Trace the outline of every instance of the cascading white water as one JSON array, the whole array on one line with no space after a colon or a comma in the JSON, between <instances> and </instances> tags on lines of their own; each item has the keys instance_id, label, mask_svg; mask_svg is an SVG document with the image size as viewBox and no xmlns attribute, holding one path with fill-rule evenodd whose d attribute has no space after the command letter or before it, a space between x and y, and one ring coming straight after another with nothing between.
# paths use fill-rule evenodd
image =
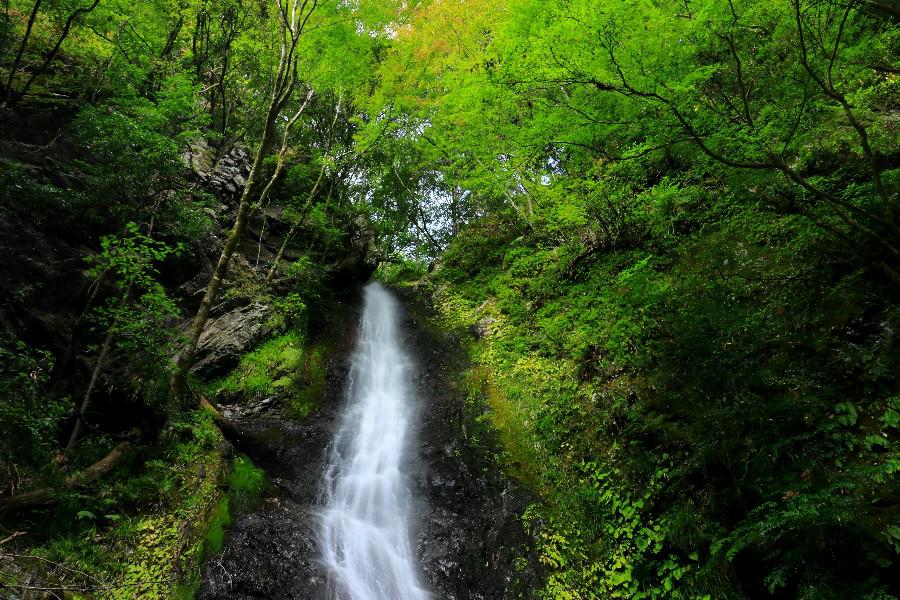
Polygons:
<instances>
[{"instance_id":1,"label":"cascading white water","mask_svg":"<svg viewBox=\"0 0 900 600\"><path fill-rule=\"evenodd\" d=\"M324 507L320 523L320 543L324 562L330 570L335 597L356 600L424 600L430 596L420 584L410 537L411 496L401 469L409 435L412 397L409 388L410 361L401 348L398 327L398 306L391 294L376 282L366 286L360 338L352 360L348 405L340 427L330 448L325 476Z\"/></svg>"}]
</instances>

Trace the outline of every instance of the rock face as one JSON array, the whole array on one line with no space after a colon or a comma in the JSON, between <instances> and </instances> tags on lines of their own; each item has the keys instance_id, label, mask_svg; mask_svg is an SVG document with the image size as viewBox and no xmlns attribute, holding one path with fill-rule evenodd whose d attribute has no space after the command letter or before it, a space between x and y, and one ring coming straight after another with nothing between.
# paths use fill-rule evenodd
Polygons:
<instances>
[{"instance_id":1,"label":"rock face","mask_svg":"<svg viewBox=\"0 0 900 600\"><path fill-rule=\"evenodd\" d=\"M272 485L258 507L250 513L236 516L222 551L208 559L203 569L199 600L307 600L328 598L325 572L319 563L315 538L317 504L320 479L324 469L325 449L331 439L343 401L343 391L350 367L349 359L354 340L355 322L352 314L348 318L333 324L337 334L332 356L326 360L326 391L317 412L301 422L280 416L276 407L260 411L257 405L250 410L228 411L224 432L238 450L250 456L254 463L266 471Z\"/></svg>"},{"instance_id":2,"label":"rock face","mask_svg":"<svg viewBox=\"0 0 900 600\"><path fill-rule=\"evenodd\" d=\"M228 546L215 562L207 565L204 586L199 596L200 600L207 600L224 598L245 600L256 599L305 600L315 597L309 594L324 583L321 579L308 580L306 572L316 568L311 559L316 551L312 545L312 532L303 526L302 513L297 513L293 503L268 498L261 509L236 522L231 532Z\"/></svg>"},{"instance_id":3,"label":"rock face","mask_svg":"<svg viewBox=\"0 0 900 600\"><path fill-rule=\"evenodd\" d=\"M488 438L476 443L467 434L466 393L457 383L466 365L466 359L459 346L461 340L430 328L421 310L409 310L407 344L409 352L417 361L417 392L422 403L419 457L415 469L416 495L422 498L417 546L420 563L429 587L436 597L449 600L495 599L529 597L528 591L535 588L539 570L529 537L519 519L528 504L528 496L500 473L491 455L496 445Z\"/></svg>"},{"instance_id":4,"label":"rock face","mask_svg":"<svg viewBox=\"0 0 900 600\"><path fill-rule=\"evenodd\" d=\"M18 207L11 204L0 208L0 307L0 333L17 331L26 332L42 342L60 356L65 356L69 342L67 336L76 324L85 302L85 291L92 282L85 274L84 260L91 252L79 244L80 240L63 226L52 222L35 224L26 207Z\"/></svg>"},{"instance_id":5,"label":"rock face","mask_svg":"<svg viewBox=\"0 0 900 600\"><path fill-rule=\"evenodd\" d=\"M242 148L236 147L220 160L215 169L210 175L207 182L210 188L223 197L237 195L243 190L252 165L249 152Z\"/></svg>"},{"instance_id":6,"label":"rock face","mask_svg":"<svg viewBox=\"0 0 900 600\"><path fill-rule=\"evenodd\" d=\"M208 321L199 339L196 355L197 359L192 371L205 375L210 375L234 366L241 355L249 350L272 331L271 321L275 311L269 306L256 301L247 305L232 309Z\"/></svg>"},{"instance_id":7,"label":"rock face","mask_svg":"<svg viewBox=\"0 0 900 600\"><path fill-rule=\"evenodd\" d=\"M254 158L246 148L236 146L215 163L216 150L202 139L194 143L183 158L198 183L221 202L214 212L223 226L230 224L238 198L245 187ZM350 288L369 279L376 268L380 253L376 243L377 233L364 217L358 215L349 226L350 235L346 252L331 253L326 284L333 289ZM253 211L249 217L246 231L239 241L237 252L256 268L262 265L267 268L269 262L274 259L292 228L293 223L285 214L284 207L270 197L269 203ZM310 252L304 226L295 231L282 256L282 262L293 261ZM198 287L209 281L198 276L197 281L192 281L184 291L189 295L195 294ZM207 249L205 254L212 256L219 253Z\"/></svg>"},{"instance_id":8,"label":"rock face","mask_svg":"<svg viewBox=\"0 0 900 600\"><path fill-rule=\"evenodd\" d=\"M251 456L255 464L265 469L273 487L256 509L235 519L222 551L209 559L203 569L203 577L199 600L246 600L251 599L304 600L325 598L325 574L317 562L314 513L319 478L323 466L321 449L328 443L335 412L328 409L304 423L268 417L234 420L225 430L239 450ZM342 366L336 364L333 373L341 373Z\"/></svg>"},{"instance_id":9,"label":"rock face","mask_svg":"<svg viewBox=\"0 0 900 600\"><path fill-rule=\"evenodd\" d=\"M252 166L252 157L247 149L239 146L232 149L214 164L215 150L207 144L203 139L194 143L185 157L185 161L198 179L213 193L224 200L231 199L242 191Z\"/></svg>"}]
</instances>

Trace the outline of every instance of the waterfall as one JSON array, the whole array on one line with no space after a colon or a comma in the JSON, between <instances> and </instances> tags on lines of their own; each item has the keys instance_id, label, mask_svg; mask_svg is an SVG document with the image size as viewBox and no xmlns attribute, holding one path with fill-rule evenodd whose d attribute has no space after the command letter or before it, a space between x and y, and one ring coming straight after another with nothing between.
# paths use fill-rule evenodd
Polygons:
<instances>
[{"instance_id":1,"label":"waterfall","mask_svg":"<svg viewBox=\"0 0 900 600\"><path fill-rule=\"evenodd\" d=\"M324 508L321 514L319 540L324 562L329 569L335 598L355 600L416 600L429 598L419 579L410 534L411 496L402 469L409 439L412 398L409 387L410 361L401 348L398 327L398 306L391 294L377 282L366 287L358 346L353 355L347 406L334 440L329 449L324 485Z\"/></svg>"}]
</instances>

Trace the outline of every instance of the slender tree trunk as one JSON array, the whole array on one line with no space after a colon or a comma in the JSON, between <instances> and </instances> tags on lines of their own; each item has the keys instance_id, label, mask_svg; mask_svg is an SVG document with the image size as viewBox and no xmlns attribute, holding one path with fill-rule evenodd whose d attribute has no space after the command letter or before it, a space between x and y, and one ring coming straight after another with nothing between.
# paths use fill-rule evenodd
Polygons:
<instances>
[{"instance_id":1,"label":"slender tree trunk","mask_svg":"<svg viewBox=\"0 0 900 600\"><path fill-rule=\"evenodd\" d=\"M302 222L306 215L318 190L319 186L324 174L325 166L324 161L319 174L319 175L302 208L296 219L293 220L288 233L283 240L266 276L265 282L268 284L273 280L278 265L282 259L288 245L295 234L297 229Z\"/></svg>"},{"instance_id":2,"label":"slender tree trunk","mask_svg":"<svg viewBox=\"0 0 900 600\"><path fill-rule=\"evenodd\" d=\"M208 57L209 36L208 23L208 18L205 9L197 12L194 30L192 36L192 58L196 75L198 80L205 81L203 72L203 68Z\"/></svg>"},{"instance_id":3,"label":"slender tree trunk","mask_svg":"<svg viewBox=\"0 0 900 600\"><path fill-rule=\"evenodd\" d=\"M283 135L281 145L278 152L275 170L269 179L259 198L258 205L262 207L269 195L273 186L280 176L283 169L287 152L289 145L289 137L291 129L314 96L314 91L310 89L304 101L298 110L290 119L286 125ZM262 243L262 238L265 226L265 219L260 234L256 264L259 265L259 259Z\"/></svg>"},{"instance_id":4,"label":"slender tree trunk","mask_svg":"<svg viewBox=\"0 0 900 600\"><path fill-rule=\"evenodd\" d=\"M180 14L176 23L170 31L165 45L160 54L160 58L164 60L169 58L175 46L175 44L183 26L184 20L183 14Z\"/></svg>"},{"instance_id":5,"label":"slender tree trunk","mask_svg":"<svg viewBox=\"0 0 900 600\"><path fill-rule=\"evenodd\" d=\"M17 53L10 70L6 86L6 100L7 104L12 104L14 79L17 71L20 66L24 52L30 37L31 32L42 2L42 0L35 0L24 34L18 49Z\"/></svg>"},{"instance_id":6,"label":"slender tree trunk","mask_svg":"<svg viewBox=\"0 0 900 600\"><path fill-rule=\"evenodd\" d=\"M178 401L184 389L187 371L193 364L199 338L208 319L211 309L220 289L232 257L240 237L245 228L250 210L250 197L267 149L270 144L274 128L274 118L267 120L254 161L239 203L237 215L224 247L216 264L197 313L194 318L187 334L187 343L177 357L174 371L170 379L170 388L173 400Z\"/></svg>"},{"instance_id":7,"label":"slender tree trunk","mask_svg":"<svg viewBox=\"0 0 900 600\"><path fill-rule=\"evenodd\" d=\"M88 102L92 104L96 102L96 100L102 88L112 63L114 57L115 49L110 54L103 67L94 78L94 83L93 88L88 98Z\"/></svg>"},{"instance_id":8,"label":"slender tree trunk","mask_svg":"<svg viewBox=\"0 0 900 600\"><path fill-rule=\"evenodd\" d=\"M99 379L99 376L103 369L114 339L113 327L110 328L106 335L92 371L91 377L80 407L75 424L68 441L63 452L68 452L74 445L77 441L83 425L86 412L90 406L93 392ZM129 282L119 303L118 308L120 312L126 306L130 299L133 283ZM151 220L151 232L153 226Z\"/></svg>"},{"instance_id":9,"label":"slender tree trunk","mask_svg":"<svg viewBox=\"0 0 900 600\"><path fill-rule=\"evenodd\" d=\"M266 277L265 281L268 285L273 279L279 263L282 259L286 248L309 209L317 193L325 172L326 164L325 160L332 144L334 128L340 112L341 101L339 97L331 124L326 144L325 153L319 173L312 189L297 218L293 221L288 233L285 237L271 265ZM311 92L307 99L311 98Z\"/></svg>"},{"instance_id":10,"label":"slender tree trunk","mask_svg":"<svg viewBox=\"0 0 900 600\"><path fill-rule=\"evenodd\" d=\"M228 108L226 82L230 60L230 52L231 40L228 38L224 48L221 69L217 83L218 94L221 99L221 107L222 113L220 127L220 132L224 138L227 132L228 118Z\"/></svg>"},{"instance_id":11,"label":"slender tree trunk","mask_svg":"<svg viewBox=\"0 0 900 600\"><path fill-rule=\"evenodd\" d=\"M56 57L63 43L68 36L72 26L79 16L92 12L98 5L101 0L94 0L90 6L76 9L73 13L70 14L65 23L63 29L54 46L43 62L30 76L22 88L19 92L15 92L11 86L14 75L14 70L10 75L10 86L7 92L7 106L13 106L26 95L36 78L45 72ZM25 40L23 38L23 45L20 49L20 54L24 47Z\"/></svg>"},{"instance_id":12,"label":"slender tree trunk","mask_svg":"<svg viewBox=\"0 0 900 600\"><path fill-rule=\"evenodd\" d=\"M104 365L107 357L112 345L113 337L112 331L109 331L105 338L99 354L94 365L88 387L83 398L74 426L68 441L63 452L69 452L78 439L81 431L85 414L90 405L92 394ZM120 308L126 303L123 298Z\"/></svg>"},{"instance_id":13,"label":"slender tree trunk","mask_svg":"<svg viewBox=\"0 0 900 600\"><path fill-rule=\"evenodd\" d=\"M282 21L282 39L278 66L273 83L273 90L257 152L240 199L236 218L216 265L200 305L187 334L187 341L178 356L169 382L172 401L179 403L185 387L187 372L193 364L199 339L220 290L230 262L252 210L251 197L256 180L259 176L263 161L275 137L276 122L292 95L297 83L297 45L304 28L318 4L317 0L292 0L286 4L278 3ZM271 180L262 193L266 194L271 185ZM296 120L298 113L292 120Z\"/></svg>"}]
</instances>

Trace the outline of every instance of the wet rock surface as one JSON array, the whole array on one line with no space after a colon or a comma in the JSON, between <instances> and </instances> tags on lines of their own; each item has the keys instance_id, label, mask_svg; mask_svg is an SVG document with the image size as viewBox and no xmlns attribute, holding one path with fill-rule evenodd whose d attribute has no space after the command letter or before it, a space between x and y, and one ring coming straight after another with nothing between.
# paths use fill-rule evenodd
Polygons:
<instances>
[{"instance_id":1,"label":"wet rock surface","mask_svg":"<svg viewBox=\"0 0 900 600\"><path fill-rule=\"evenodd\" d=\"M355 319L349 319L341 328L333 355L326 360L326 393L317 412L300 422L285 415L281 406L266 399L240 406L222 407L225 418L224 432L238 451L248 455L256 465L266 471L271 485L257 508L248 514L236 515L222 551L204 562L200 600L222 599L237 600L264 599L310 599L325 598L325 573L316 558L315 533L315 512L319 490L319 481L324 468L324 451L332 436L343 401L343 390L349 369L349 361L355 330Z\"/></svg>"},{"instance_id":2,"label":"wet rock surface","mask_svg":"<svg viewBox=\"0 0 900 600\"><path fill-rule=\"evenodd\" d=\"M255 465L265 470L271 484L257 507L247 514L232 515L234 519L221 552L207 559L203 567L199 599L204 600L318 599L326 597L325 571L318 562L315 541L315 516L321 475L324 469L325 448L331 439L344 399L343 392L350 365L350 357L355 340L357 315L351 310L339 317L327 325L332 329L332 348L325 360L326 390L318 411L301 421L290 417L282 403L265 398L222 407L225 434L238 451L250 457Z\"/></svg>"},{"instance_id":3,"label":"wet rock surface","mask_svg":"<svg viewBox=\"0 0 900 600\"><path fill-rule=\"evenodd\" d=\"M460 376L466 366L466 358L460 348L462 340L450 334L431 328L427 321L427 311L415 304L415 298L409 298L407 349L417 364L417 391L421 404L421 425L417 463L414 470L415 492L421 499L417 549L425 579L436 597L450 600L491 599L528 597L536 572L528 536L519 518L528 504L528 496L500 473L490 456L496 448L491 439L483 439L479 445L467 435L466 392L460 384ZM518 557L526 557L525 563L517 565Z\"/></svg>"},{"instance_id":4,"label":"wet rock surface","mask_svg":"<svg viewBox=\"0 0 900 600\"><path fill-rule=\"evenodd\" d=\"M279 419L249 419L233 422L229 436L239 441L239 448L266 470L271 479L271 490L254 511L236 518L222 551L205 563L200 599L308 599L324 597L325 574L317 562L314 538L315 517L314 510L322 464L322 448L328 443L334 411L325 410L305 424Z\"/></svg>"},{"instance_id":5,"label":"wet rock surface","mask_svg":"<svg viewBox=\"0 0 900 600\"><path fill-rule=\"evenodd\" d=\"M489 462L488 449L474 445L464 434L464 397L453 381L465 364L455 339L428 328L421 309L407 311L405 331L407 350L416 363L415 387L420 404L420 426L410 467L411 482L417 501L416 547L423 578L437 599L495 599L526 596L532 569L515 570L515 558L527 552L527 537L518 519L527 502L526 496L498 474ZM327 363L327 391L319 412L301 422L277 416L277 409L257 405L230 409L226 434L238 450L246 454L268 473L273 486L254 511L236 517L222 551L205 562L200 600L315 599L328 597L326 573L318 561L315 537L316 511L326 447L332 438L345 400L345 390L357 324L355 315L346 325L334 355Z\"/></svg>"}]
</instances>

